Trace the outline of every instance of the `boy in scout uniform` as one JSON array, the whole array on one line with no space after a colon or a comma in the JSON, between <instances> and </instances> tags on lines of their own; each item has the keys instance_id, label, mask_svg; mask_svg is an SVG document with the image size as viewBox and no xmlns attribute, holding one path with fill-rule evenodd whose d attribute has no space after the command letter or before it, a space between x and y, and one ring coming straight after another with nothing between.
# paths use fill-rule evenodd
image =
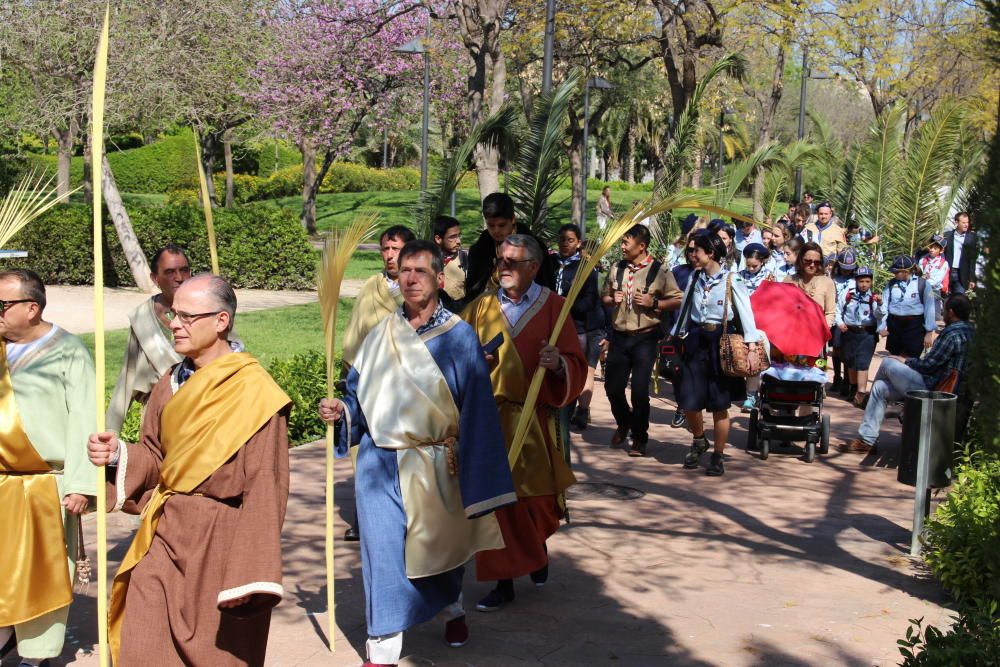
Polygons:
<instances>
[{"instance_id":1,"label":"boy in scout uniform","mask_svg":"<svg viewBox=\"0 0 1000 667\"><path fill-rule=\"evenodd\" d=\"M873 271L867 267L861 267L856 270L854 277L855 285L846 289L838 298L836 317L836 325L840 332L842 360L846 369L849 383L849 392L853 399L853 404L860 408L863 404L867 387L867 375L876 346L878 324L882 317L882 297L872 292Z\"/></svg>"},{"instance_id":2,"label":"boy in scout uniform","mask_svg":"<svg viewBox=\"0 0 1000 667\"><path fill-rule=\"evenodd\" d=\"M934 298L932 287L925 278L913 276L914 262L910 256L901 255L895 258L890 268L895 277L887 283L884 293L885 315L879 329L879 335L887 338L886 347L890 354L913 358L920 357L924 349L930 347L936 326Z\"/></svg>"}]
</instances>

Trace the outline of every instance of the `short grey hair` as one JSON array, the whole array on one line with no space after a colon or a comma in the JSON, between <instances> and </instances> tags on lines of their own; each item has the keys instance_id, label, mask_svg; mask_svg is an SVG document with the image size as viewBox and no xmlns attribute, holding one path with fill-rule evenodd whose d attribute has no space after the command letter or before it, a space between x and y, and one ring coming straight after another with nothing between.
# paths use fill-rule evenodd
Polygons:
<instances>
[{"instance_id":1,"label":"short grey hair","mask_svg":"<svg viewBox=\"0 0 1000 667\"><path fill-rule=\"evenodd\" d=\"M15 279L19 281L22 298L36 302L40 311L44 311L46 304L46 293L44 283L38 274L28 269L11 269L0 272L0 280Z\"/></svg>"},{"instance_id":2,"label":"short grey hair","mask_svg":"<svg viewBox=\"0 0 1000 667\"><path fill-rule=\"evenodd\" d=\"M512 234L505 239L502 245L518 248L524 248L525 259L533 261L541 265L543 259L543 255L541 247L538 241L532 236L525 234Z\"/></svg>"},{"instance_id":3,"label":"short grey hair","mask_svg":"<svg viewBox=\"0 0 1000 667\"><path fill-rule=\"evenodd\" d=\"M232 331L237 307L237 298L233 288L226 280L213 274L202 274L194 277L206 279L207 283L207 291L216 301L221 312L226 312L229 316L229 324L227 329L227 333Z\"/></svg>"}]
</instances>

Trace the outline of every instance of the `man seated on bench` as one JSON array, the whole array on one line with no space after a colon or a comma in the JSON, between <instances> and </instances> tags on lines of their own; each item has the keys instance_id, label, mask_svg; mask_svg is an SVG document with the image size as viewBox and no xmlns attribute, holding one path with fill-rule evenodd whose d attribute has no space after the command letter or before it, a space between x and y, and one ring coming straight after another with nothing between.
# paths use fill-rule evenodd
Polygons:
<instances>
[{"instance_id":1,"label":"man seated on bench","mask_svg":"<svg viewBox=\"0 0 1000 667\"><path fill-rule=\"evenodd\" d=\"M956 375L960 383L966 372L967 355L974 329L969 322L972 307L970 300L963 294L952 294L944 303L944 320L947 325L923 358L906 358L894 355L883 360L876 375L871 392L868 397L863 420L859 430L859 437L840 445L838 451L867 453L875 446L888 402L902 400L909 391L947 389L954 392L958 390L958 386L946 386Z\"/></svg>"}]
</instances>

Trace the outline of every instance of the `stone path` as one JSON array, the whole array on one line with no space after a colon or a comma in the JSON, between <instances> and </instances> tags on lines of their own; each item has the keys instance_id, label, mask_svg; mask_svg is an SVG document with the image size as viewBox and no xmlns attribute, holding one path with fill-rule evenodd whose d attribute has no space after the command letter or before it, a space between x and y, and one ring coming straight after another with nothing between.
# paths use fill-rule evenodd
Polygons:
<instances>
[{"instance_id":1,"label":"stone path","mask_svg":"<svg viewBox=\"0 0 1000 667\"><path fill-rule=\"evenodd\" d=\"M650 457L636 460L606 446L613 430L601 383L593 407L594 425L573 439L573 465L581 483L571 494L572 521L550 541L551 580L543 590L518 580L516 601L496 614L481 614L470 609L489 587L466 574L465 596L472 636L466 647L452 650L443 643L443 625L432 621L407 633L404 665L481 667L613 665L648 666L896 665L900 659L894 642L904 635L911 617L937 624L948 622L939 587L908 555L913 490L896 482L900 426L888 419L879 457L831 453L808 465L795 455L774 454L765 462L743 451L747 417L738 416L722 479L680 468L689 434L668 427L674 404L665 396L654 399ZM339 515L336 529L337 597L336 654L327 652L323 541L323 449L318 443L292 451L292 485L284 534L286 598L273 615L267 664L275 666L357 666L362 662L365 633L359 547L339 539L347 525ZM89 652L96 638L94 585L72 607L65 662L88 667L99 663ZM836 442L853 434L862 413L839 400L828 400ZM113 560L123 555L134 519L116 515L109 520ZM341 511L353 503L349 463L337 462L336 500ZM93 517L87 517L88 547L93 548Z\"/></svg>"},{"instance_id":2,"label":"stone path","mask_svg":"<svg viewBox=\"0 0 1000 667\"><path fill-rule=\"evenodd\" d=\"M46 317L71 332L77 334L94 332L94 289L90 286L46 286L47 302ZM314 291L287 291L237 289L238 312L247 312L284 306L316 302L318 294ZM130 289L104 289L105 313L105 330L111 330L129 327L128 315L135 307L151 296L134 288ZM363 280L345 280L342 286L342 297L356 297Z\"/></svg>"}]
</instances>

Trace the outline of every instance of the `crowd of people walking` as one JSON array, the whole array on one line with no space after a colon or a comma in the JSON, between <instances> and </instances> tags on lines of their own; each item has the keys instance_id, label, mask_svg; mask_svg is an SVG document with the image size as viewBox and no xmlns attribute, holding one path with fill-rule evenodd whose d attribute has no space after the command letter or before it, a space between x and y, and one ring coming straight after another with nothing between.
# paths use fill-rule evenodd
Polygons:
<instances>
[{"instance_id":1,"label":"crowd of people walking","mask_svg":"<svg viewBox=\"0 0 1000 667\"><path fill-rule=\"evenodd\" d=\"M794 205L774 226L686 217L671 248L654 249L649 227L636 223L621 238L620 259L581 278L586 253L579 226L562 225L554 248L547 248L517 219L512 198L498 192L483 200L484 230L466 253L458 220L442 216L434 222L433 241L418 239L404 226L389 227L378 238L384 268L364 282L345 332L340 396L319 403L319 417L336 427L335 452L354 461L356 518L346 538L360 541L368 633L366 666L398 665L405 630L436 617L443 619L445 642L458 648L470 638L462 592L465 566L474 561L476 578L488 586L474 609L496 613L516 600L518 579L542 588L550 578L547 542L567 516L565 491L576 482L570 463L570 430L589 428L598 365L612 415L610 444L639 459L661 444L650 441L650 384L657 374L670 381L675 410L669 426L690 431L682 468L722 477L734 403L753 415L768 378L813 382L821 397L846 399L865 412L856 436L839 447L844 452L867 452L876 446L887 406L915 388L961 391L973 329L971 300L981 244L964 212L914 256L895 256L878 267L871 242L857 227L842 227L829 203ZM123 442L114 431L96 432L93 362L80 340L44 319L45 286L31 270L0 271L0 400L6 436L0 440L0 511L13 535L27 536L0 552L8 576L0 589L0 645L34 667L62 653L73 579L79 576L80 516L93 501L98 466L104 467L108 508L140 515L140 525L111 587L109 638L115 664L263 665L271 610L281 600L281 535L289 484L288 430L291 401L235 337L236 294L224 278L194 275L184 249L169 244L151 258L152 278L162 291L132 312L127 353L111 402L109 427L117 430L133 401L144 406L139 442ZM564 297L582 278L584 284L565 327L556 331ZM871 382L867 379L880 338L889 352ZM605 188L599 213L605 226L613 215L610 192ZM800 331L783 324L782 310L799 312ZM532 378L541 373L537 401L532 402ZM887 272L893 277L876 290L875 276Z\"/></svg>"}]
</instances>

